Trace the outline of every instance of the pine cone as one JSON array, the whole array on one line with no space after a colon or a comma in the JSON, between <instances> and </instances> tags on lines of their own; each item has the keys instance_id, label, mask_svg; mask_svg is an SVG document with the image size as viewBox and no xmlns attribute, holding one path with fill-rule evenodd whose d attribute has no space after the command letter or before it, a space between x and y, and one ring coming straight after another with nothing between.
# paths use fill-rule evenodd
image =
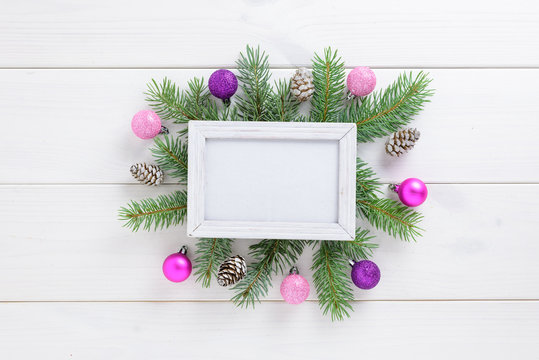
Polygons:
<instances>
[{"instance_id":1,"label":"pine cone","mask_svg":"<svg viewBox=\"0 0 539 360\"><path fill-rule=\"evenodd\" d=\"M157 185L161 184L164 180L164 174L160 167L156 165L148 165L145 163L138 163L131 166L130 171L134 178L138 180L138 181L147 185Z\"/></svg>"},{"instance_id":2,"label":"pine cone","mask_svg":"<svg viewBox=\"0 0 539 360\"><path fill-rule=\"evenodd\" d=\"M314 92L313 78L311 73L307 69L302 67L297 70L294 75L291 79L291 93L301 102L309 100L312 96Z\"/></svg>"},{"instance_id":3,"label":"pine cone","mask_svg":"<svg viewBox=\"0 0 539 360\"><path fill-rule=\"evenodd\" d=\"M247 267L245 259L239 255L227 258L220 266L218 272L217 278L219 286L225 286L232 285L238 282L245 276Z\"/></svg>"},{"instance_id":4,"label":"pine cone","mask_svg":"<svg viewBox=\"0 0 539 360\"><path fill-rule=\"evenodd\" d=\"M406 129L398 131L392 134L389 138L386 143L386 151L389 155L398 157L403 154L406 153L414 147L416 142L420 137L420 132L415 129Z\"/></svg>"}]
</instances>

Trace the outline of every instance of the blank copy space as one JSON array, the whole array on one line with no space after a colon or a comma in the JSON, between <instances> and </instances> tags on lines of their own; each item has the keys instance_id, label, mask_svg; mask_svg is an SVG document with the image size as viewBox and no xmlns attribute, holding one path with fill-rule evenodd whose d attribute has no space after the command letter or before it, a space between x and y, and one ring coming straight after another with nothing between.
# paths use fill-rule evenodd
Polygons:
<instances>
[{"instance_id":1,"label":"blank copy space","mask_svg":"<svg viewBox=\"0 0 539 360\"><path fill-rule=\"evenodd\" d=\"M338 219L338 173L339 141L289 140L211 139L207 139L205 157L205 220L297 222L315 222L336 223Z\"/></svg>"}]
</instances>

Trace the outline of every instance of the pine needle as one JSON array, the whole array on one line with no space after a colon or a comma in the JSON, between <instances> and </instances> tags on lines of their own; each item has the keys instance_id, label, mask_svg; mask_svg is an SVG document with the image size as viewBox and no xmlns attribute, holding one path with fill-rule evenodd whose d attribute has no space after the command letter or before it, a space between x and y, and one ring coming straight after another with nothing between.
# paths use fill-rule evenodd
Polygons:
<instances>
[{"instance_id":1,"label":"pine needle","mask_svg":"<svg viewBox=\"0 0 539 360\"><path fill-rule=\"evenodd\" d=\"M344 85L345 73L344 63L338 55L336 50L334 53L329 47L324 50L324 58L315 53L312 63L313 84L315 89L311 102L312 109L310 115L311 121L320 122L331 122L338 121L340 112L343 106L345 83Z\"/></svg>"},{"instance_id":2,"label":"pine needle","mask_svg":"<svg viewBox=\"0 0 539 360\"><path fill-rule=\"evenodd\" d=\"M179 183L184 185L187 184L188 166L187 164L188 158L187 144L183 143L178 135L174 140L173 136L163 136L163 140L159 137L154 138L155 147L150 150L156 160L157 164L171 176L179 179Z\"/></svg>"},{"instance_id":3,"label":"pine needle","mask_svg":"<svg viewBox=\"0 0 539 360\"><path fill-rule=\"evenodd\" d=\"M357 199L357 205L358 213L369 221L373 226L386 232L391 236L398 237L405 241L416 240L421 234L422 229L418 225L423 218L421 214L406 206L392 199L368 198L370 199Z\"/></svg>"},{"instance_id":4,"label":"pine needle","mask_svg":"<svg viewBox=\"0 0 539 360\"><path fill-rule=\"evenodd\" d=\"M353 309L350 303L353 299L353 294L350 285L350 268L347 260L341 252L341 247L337 241L320 241L318 250L313 254L313 264L311 269L313 272L313 280L319 300L319 305L324 315L329 313L332 320L344 320L345 317L350 317L350 313Z\"/></svg>"},{"instance_id":5,"label":"pine needle","mask_svg":"<svg viewBox=\"0 0 539 360\"><path fill-rule=\"evenodd\" d=\"M123 225L130 228L134 231L138 231L141 226L145 230L149 231L153 228L154 230L161 229L174 225L182 224L186 216L187 200L187 195L185 191L177 191L168 195L161 195L154 199L149 198L138 201L140 202L133 201L125 207L122 207L119 211L119 219L127 222Z\"/></svg>"},{"instance_id":6,"label":"pine needle","mask_svg":"<svg viewBox=\"0 0 539 360\"><path fill-rule=\"evenodd\" d=\"M268 102L268 121L279 121L283 122L287 121L289 122L298 120L300 102L290 93L290 81L286 81L281 79L275 83L276 90L271 93L271 101Z\"/></svg>"},{"instance_id":7,"label":"pine needle","mask_svg":"<svg viewBox=\"0 0 539 360\"><path fill-rule=\"evenodd\" d=\"M196 253L197 257L194 266L195 270L195 274L197 277L196 282L202 282L202 287L210 287L211 280L212 276L216 277L220 265L225 259L231 255L231 250L232 240L224 238L200 238L196 244L197 248Z\"/></svg>"},{"instance_id":8,"label":"pine needle","mask_svg":"<svg viewBox=\"0 0 539 360\"><path fill-rule=\"evenodd\" d=\"M164 120L172 120L177 123L186 123L191 120L215 120L219 119L219 111L215 103L211 100L209 92L203 78L194 78L188 82L188 89L182 91L175 83L165 77L159 85L153 78L149 84L146 92L147 100L158 115Z\"/></svg>"},{"instance_id":9,"label":"pine needle","mask_svg":"<svg viewBox=\"0 0 539 360\"><path fill-rule=\"evenodd\" d=\"M290 267L296 263L303 250L305 243L300 240L263 240L258 243L250 246L250 254L254 261L248 267L247 274L244 279L234 286L233 290L236 294L232 299L235 305L241 307L255 306L255 302L260 302L260 299L267 296L270 287L272 287L272 274L281 274L289 270L284 267Z\"/></svg>"},{"instance_id":10,"label":"pine needle","mask_svg":"<svg viewBox=\"0 0 539 360\"><path fill-rule=\"evenodd\" d=\"M268 56L259 47L253 48L247 45L245 53L241 53L237 61L238 71L238 78L242 91L236 95L236 103L243 121L268 121L268 113L267 104L270 99L272 91L271 86L269 81L271 76L269 68Z\"/></svg>"},{"instance_id":11,"label":"pine needle","mask_svg":"<svg viewBox=\"0 0 539 360\"><path fill-rule=\"evenodd\" d=\"M414 116L418 114L423 108L425 103L430 102L429 97L433 95L434 91L427 88L432 80L428 77L428 73L420 72L414 77L412 71L408 74L402 73L394 83L384 90L377 91L362 99L356 99L350 103L340 115L342 122L356 122L358 131L357 138L359 142L372 142L377 138L386 136L398 130L402 127L411 122Z\"/></svg>"}]
</instances>

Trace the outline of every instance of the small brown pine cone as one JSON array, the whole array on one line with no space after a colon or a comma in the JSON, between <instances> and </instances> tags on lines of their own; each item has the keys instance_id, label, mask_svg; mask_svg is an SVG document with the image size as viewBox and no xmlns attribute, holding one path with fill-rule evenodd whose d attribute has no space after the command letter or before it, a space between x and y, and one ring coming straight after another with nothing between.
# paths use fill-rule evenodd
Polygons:
<instances>
[{"instance_id":1,"label":"small brown pine cone","mask_svg":"<svg viewBox=\"0 0 539 360\"><path fill-rule=\"evenodd\" d=\"M138 181L147 185L153 186L161 184L164 180L164 174L160 167L156 165L148 165L145 163L138 163L131 166L130 171L134 178L138 180Z\"/></svg>"},{"instance_id":2,"label":"small brown pine cone","mask_svg":"<svg viewBox=\"0 0 539 360\"><path fill-rule=\"evenodd\" d=\"M407 129L401 130L391 134L389 138L386 142L385 148L387 153L392 156L396 156L398 157L406 153L414 147L416 142L420 137L420 132L416 129L407 128Z\"/></svg>"},{"instance_id":3,"label":"small brown pine cone","mask_svg":"<svg viewBox=\"0 0 539 360\"><path fill-rule=\"evenodd\" d=\"M246 271L247 267L245 259L239 255L227 258L220 266L218 272L217 279L219 286L225 286L232 285L236 283L242 279L246 275Z\"/></svg>"},{"instance_id":4,"label":"small brown pine cone","mask_svg":"<svg viewBox=\"0 0 539 360\"><path fill-rule=\"evenodd\" d=\"M311 73L307 69L302 67L297 70L294 75L291 79L290 92L296 97L298 101L303 102L309 100L312 96L314 92L313 78Z\"/></svg>"}]
</instances>

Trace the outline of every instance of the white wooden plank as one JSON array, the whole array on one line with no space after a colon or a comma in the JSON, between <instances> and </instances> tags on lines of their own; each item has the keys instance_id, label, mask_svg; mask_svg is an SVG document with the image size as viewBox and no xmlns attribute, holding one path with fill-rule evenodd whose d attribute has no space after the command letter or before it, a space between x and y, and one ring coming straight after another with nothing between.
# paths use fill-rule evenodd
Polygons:
<instances>
[{"instance_id":1,"label":"white wooden plank","mask_svg":"<svg viewBox=\"0 0 539 360\"><path fill-rule=\"evenodd\" d=\"M205 0L188 3L164 0L149 2L143 0L117 1L94 0L76 2L62 0L33 2L31 6L26 2L8 2L0 14L0 67L159 67L228 66L234 63L240 50L247 44L261 44L268 52L274 65L304 64L309 62L314 51L329 45L340 48L348 64L390 67L416 66L423 67L490 66L539 66L539 6L534 0L494 1L487 2L459 0L443 3L421 0L372 2L342 1L237 1L217 2Z\"/></svg>"},{"instance_id":2,"label":"white wooden plank","mask_svg":"<svg viewBox=\"0 0 539 360\"><path fill-rule=\"evenodd\" d=\"M3 128L0 134L0 183L129 183L133 181L128 170L130 164L141 161L152 161L148 149L153 142L138 139L131 133L130 120L135 112L146 107L143 93L147 81L153 77L160 79L167 75L182 85L193 76L208 76L212 70L0 70L0 106L3 110ZM384 153L384 138L372 144L360 144L358 154L372 165L384 182L400 181L407 177L419 177L428 182L539 182L539 152L535 151L536 135L539 131L539 94L534 87L539 80L539 70L431 70L436 95L412 125L421 130L422 136L414 150L400 159L393 159ZM377 70L379 89L396 79L401 70ZM276 70L273 77L286 77L292 75L293 70Z\"/></svg>"},{"instance_id":3,"label":"white wooden plank","mask_svg":"<svg viewBox=\"0 0 539 360\"><path fill-rule=\"evenodd\" d=\"M185 244L189 245L189 255L193 258L195 239L187 238L184 226L163 231L131 233L116 218L117 209L128 201L175 190L174 186L149 187L108 185L96 186L36 186L0 186L0 193L0 246L2 253L0 260L0 300L127 300L230 299L231 292L214 284L208 289L202 289L192 277L182 284L169 283L162 275L161 264L165 257ZM423 224L427 234L416 243L406 243L381 234L376 238L380 245L373 259L381 268L382 280L375 289L368 291L355 290L356 298L372 300L387 299L539 299L539 268L537 264L539 244L536 240L536 222L539 217L539 185L429 185L429 199L421 208L426 218ZM305 252L298 263L300 271L312 284L311 268L311 250ZM246 255L250 240L236 240L233 253ZM276 276L268 299L281 299L279 291L280 277ZM311 298L316 297L313 288Z\"/></svg>"},{"instance_id":4,"label":"white wooden plank","mask_svg":"<svg viewBox=\"0 0 539 360\"><path fill-rule=\"evenodd\" d=\"M261 359L341 359L352 357L379 359L438 359L475 358L477 354L486 359L535 359L539 350L539 302L356 302L353 318L341 323L332 323L321 315L316 302L309 302L296 306L283 303L262 303L254 310L235 309L231 303L15 303L0 305L0 356L5 359L100 359L104 358L127 359L236 359L250 357Z\"/></svg>"}]
</instances>

